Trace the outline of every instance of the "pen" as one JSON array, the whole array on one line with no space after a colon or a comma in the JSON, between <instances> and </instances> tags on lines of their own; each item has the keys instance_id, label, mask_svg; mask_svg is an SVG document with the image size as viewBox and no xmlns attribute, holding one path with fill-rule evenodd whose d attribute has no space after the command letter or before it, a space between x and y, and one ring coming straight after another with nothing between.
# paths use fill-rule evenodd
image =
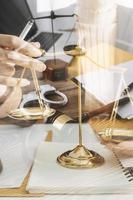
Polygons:
<instances>
[{"instance_id":1,"label":"pen","mask_svg":"<svg viewBox=\"0 0 133 200\"><path fill-rule=\"evenodd\" d=\"M98 134L104 141L109 142L119 143L125 141L129 141L133 140L133 132L132 130L120 129L114 129L110 132L107 128L106 131L98 132Z\"/></svg>"},{"instance_id":2,"label":"pen","mask_svg":"<svg viewBox=\"0 0 133 200\"><path fill-rule=\"evenodd\" d=\"M32 27L34 23L34 20L29 20L31 21L28 21L25 27L19 36L19 38L24 39L25 39L25 38L29 32Z\"/></svg>"},{"instance_id":3,"label":"pen","mask_svg":"<svg viewBox=\"0 0 133 200\"><path fill-rule=\"evenodd\" d=\"M34 20L32 19L30 20L29 20L24 28L19 36L19 38L24 40L31 29L34 23ZM42 51L42 56L41 57L45 55L46 52L44 52L46 51L40 48L41 53Z\"/></svg>"}]
</instances>

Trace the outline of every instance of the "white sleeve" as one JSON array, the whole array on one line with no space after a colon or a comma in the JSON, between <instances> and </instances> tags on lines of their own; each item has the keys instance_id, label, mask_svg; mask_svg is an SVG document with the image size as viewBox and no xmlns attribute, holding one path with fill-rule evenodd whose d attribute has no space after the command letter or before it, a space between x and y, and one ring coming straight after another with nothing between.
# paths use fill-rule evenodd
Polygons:
<instances>
[{"instance_id":1,"label":"white sleeve","mask_svg":"<svg viewBox=\"0 0 133 200\"><path fill-rule=\"evenodd\" d=\"M83 0L77 0L78 9L77 7L80 22L84 23L93 24L104 23L108 22L108 23L112 22L116 20L116 0Z\"/></svg>"}]
</instances>

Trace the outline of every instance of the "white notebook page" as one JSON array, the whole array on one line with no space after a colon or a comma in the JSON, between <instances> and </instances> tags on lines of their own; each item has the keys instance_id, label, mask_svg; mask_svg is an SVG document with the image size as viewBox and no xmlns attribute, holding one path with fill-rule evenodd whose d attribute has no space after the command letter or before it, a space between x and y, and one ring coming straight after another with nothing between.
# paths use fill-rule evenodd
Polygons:
<instances>
[{"instance_id":1,"label":"white notebook page","mask_svg":"<svg viewBox=\"0 0 133 200\"><path fill-rule=\"evenodd\" d=\"M75 146L74 144L48 143L43 143L39 148L37 152L36 158L34 164L29 181L27 188L28 191L33 193L36 192L43 192L49 194L85 194L108 193L124 193L132 191L133 184L128 182L128 180L125 176L118 162L112 152L100 144L96 144L89 147L97 152L105 158L105 163L101 167L85 170L77 170L65 168L60 166L56 161L57 157L62 153L66 151L74 148Z\"/></svg>"}]
</instances>

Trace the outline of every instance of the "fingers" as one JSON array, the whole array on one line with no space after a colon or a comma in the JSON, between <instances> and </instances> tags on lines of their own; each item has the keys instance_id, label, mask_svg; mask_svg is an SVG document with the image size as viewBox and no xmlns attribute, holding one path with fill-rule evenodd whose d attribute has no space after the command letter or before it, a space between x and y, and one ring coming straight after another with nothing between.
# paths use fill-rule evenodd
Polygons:
<instances>
[{"instance_id":1,"label":"fingers","mask_svg":"<svg viewBox=\"0 0 133 200\"><path fill-rule=\"evenodd\" d=\"M119 142L119 147L121 147L125 149L133 149L133 141L125 141L120 143Z\"/></svg>"},{"instance_id":2,"label":"fingers","mask_svg":"<svg viewBox=\"0 0 133 200\"><path fill-rule=\"evenodd\" d=\"M39 57L43 54L42 53L38 48L37 46L40 46L36 44L36 47L35 44L33 46L32 44L25 41L16 36L6 35L0 34L0 46L5 48L9 48L11 50L15 50L22 53L23 54L24 54L31 57Z\"/></svg>"},{"instance_id":3,"label":"fingers","mask_svg":"<svg viewBox=\"0 0 133 200\"><path fill-rule=\"evenodd\" d=\"M118 147L121 149L121 153L125 155L132 156L133 156L133 141L124 141L126 142L122 142L118 144Z\"/></svg>"},{"instance_id":4,"label":"fingers","mask_svg":"<svg viewBox=\"0 0 133 200\"><path fill-rule=\"evenodd\" d=\"M107 143L106 146L111 150L120 155L124 155L121 148L117 145L119 144L110 143Z\"/></svg>"},{"instance_id":5,"label":"fingers","mask_svg":"<svg viewBox=\"0 0 133 200\"><path fill-rule=\"evenodd\" d=\"M3 118L9 115L7 114L12 110L17 109L21 101L22 97L22 92L20 87L16 87L14 88L13 88L11 92L10 93L10 94L7 99L6 99L2 105L0 105L0 118Z\"/></svg>"},{"instance_id":6,"label":"fingers","mask_svg":"<svg viewBox=\"0 0 133 200\"><path fill-rule=\"evenodd\" d=\"M35 68L36 71L42 72L46 69L46 65L42 62L38 60L31 58L28 57L24 55L17 52L11 51L12 52L8 53L8 57L9 61L11 61L18 65L28 68Z\"/></svg>"},{"instance_id":7,"label":"fingers","mask_svg":"<svg viewBox=\"0 0 133 200\"><path fill-rule=\"evenodd\" d=\"M7 76L13 76L15 74L15 70L14 66L16 66L12 63L13 64L9 63L11 64L7 63L2 63L1 61L0 66L0 75Z\"/></svg>"},{"instance_id":8,"label":"fingers","mask_svg":"<svg viewBox=\"0 0 133 200\"><path fill-rule=\"evenodd\" d=\"M113 150L117 150L117 151L121 149L118 145L118 144L111 143L107 143L106 145L109 149Z\"/></svg>"},{"instance_id":9,"label":"fingers","mask_svg":"<svg viewBox=\"0 0 133 200\"><path fill-rule=\"evenodd\" d=\"M125 141L127 142L122 142L118 144L116 144L110 143L106 144L109 149L110 147L110 149L115 151L115 152L120 154L123 155L129 156L133 156L133 141Z\"/></svg>"},{"instance_id":10,"label":"fingers","mask_svg":"<svg viewBox=\"0 0 133 200\"><path fill-rule=\"evenodd\" d=\"M38 60L31 58L20 53L19 52L11 51L0 48L1 60L3 62L7 62L14 63L20 66L28 68L33 68L34 66L35 70L36 70L40 72L44 71L46 68L45 64L42 62Z\"/></svg>"},{"instance_id":11,"label":"fingers","mask_svg":"<svg viewBox=\"0 0 133 200\"><path fill-rule=\"evenodd\" d=\"M7 90L7 86L3 85L0 85L0 99L4 96Z\"/></svg>"},{"instance_id":12,"label":"fingers","mask_svg":"<svg viewBox=\"0 0 133 200\"><path fill-rule=\"evenodd\" d=\"M41 49L41 46L39 42L31 42L30 44L34 46L39 49L40 47Z\"/></svg>"},{"instance_id":13,"label":"fingers","mask_svg":"<svg viewBox=\"0 0 133 200\"><path fill-rule=\"evenodd\" d=\"M17 78L2 76L0 76L0 84L7 85L5 86L11 87L15 87L19 81L21 79ZM30 84L30 82L26 79L22 79L19 85L20 87L24 87Z\"/></svg>"},{"instance_id":14,"label":"fingers","mask_svg":"<svg viewBox=\"0 0 133 200\"><path fill-rule=\"evenodd\" d=\"M4 103L5 99L6 100L12 89L11 87L8 87L4 85L0 85L0 104Z\"/></svg>"}]
</instances>

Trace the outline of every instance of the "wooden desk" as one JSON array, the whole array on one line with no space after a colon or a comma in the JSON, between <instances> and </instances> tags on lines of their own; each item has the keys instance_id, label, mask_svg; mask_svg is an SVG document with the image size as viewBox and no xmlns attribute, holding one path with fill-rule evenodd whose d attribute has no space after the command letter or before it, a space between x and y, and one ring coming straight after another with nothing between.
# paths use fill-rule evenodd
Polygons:
<instances>
[{"instance_id":1,"label":"wooden desk","mask_svg":"<svg viewBox=\"0 0 133 200\"><path fill-rule=\"evenodd\" d=\"M76 99L75 100L76 96L75 97L74 93L77 93L77 86L73 83L71 81L69 82L50 82L48 81L46 82L57 87L61 91L65 93L67 87L70 87L69 94L70 95L69 100L68 106L60 109L61 111L71 115L70 111L74 112L75 108L76 109L76 111L73 115L77 114L77 101L75 104ZM110 47L112 51L116 53L115 55L115 59L114 59L112 64L117 64L131 60L133 60L133 55L119 49L112 47ZM103 105L96 100L92 95L88 94L87 95L87 100L83 105L83 110L84 110L91 112L95 112L93 111L102 108ZM27 176L21 188L19 189L10 190L4 189L5 190L0 190L0 196L29 196L27 195L29 194L25 193L25 189L27 181ZM102 116L101 116L97 118L95 117L90 119L89 122L96 131L100 131L104 129L108 123L108 119L107 119ZM78 75L78 71L79 63L75 57L70 64L69 68L68 69L69 75L69 79ZM117 128L122 128L133 129L133 120L128 121L126 120L117 120L116 125ZM32 86L25 88L25 92L27 92L33 90L33 84L30 85ZM0 120L0 123L11 123L11 120L7 119L5 120ZM43 81L42 81L39 82L42 84L47 83ZM47 140L51 140L51 135L50 137L49 135ZM107 113L108 109L106 111L105 107L103 111ZM88 67L85 67L86 70L88 70ZM29 77L29 75L27 72L27 77ZM100 65L101 63L103 61L100 61ZM83 93L83 97L84 99L84 95ZM97 61L95 60L94 60L95 62ZM109 64L108 67L110 66ZM71 89L72 86L72 91Z\"/></svg>"}]
</instances>

